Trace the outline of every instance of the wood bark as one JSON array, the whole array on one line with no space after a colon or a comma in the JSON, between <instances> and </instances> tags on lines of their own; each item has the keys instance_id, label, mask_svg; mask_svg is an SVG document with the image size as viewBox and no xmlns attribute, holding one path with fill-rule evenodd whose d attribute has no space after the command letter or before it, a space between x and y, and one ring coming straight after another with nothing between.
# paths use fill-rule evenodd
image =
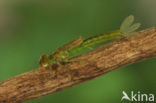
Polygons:
<instances>
[{"instance_id":1,"label":"wood bark","mask_svg":"<svg viewBox=\"0 0 156 103\"><path fill-rule=\"evenodd\" d=\"M4 81L0 83L0 103L21 103L28 100L35 98L38 98L42 96L55 93L79 84L93 79L106 73L116 69L127 65L135 62L154 57L156 57L156 28L154 27L155 28L151 28L134 33L128 36L112 42L105 45L94 50L79 56L72 58L73 62L62 64L62 66L56 67L55 65L54 70L47 68L39 68L34 70L11 78Z\"/></svg>"}]
</instances>

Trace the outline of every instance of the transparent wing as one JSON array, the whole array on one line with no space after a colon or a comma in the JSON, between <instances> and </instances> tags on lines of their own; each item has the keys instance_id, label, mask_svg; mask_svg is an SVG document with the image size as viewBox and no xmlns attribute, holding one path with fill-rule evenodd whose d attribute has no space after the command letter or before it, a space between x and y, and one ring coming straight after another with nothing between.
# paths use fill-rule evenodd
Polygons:
<instances>
[{"instance_id":1,"label":"transparent wing","mask_svg":"<svg viewBox=\"0 0 156 103\"><path fill-rule=\"evenodd\" d=\"M127 18L125 18L120 27L120 30L123 31L127 30L131 24L132 24L134 20L134 16L132 15L128 16Z\"/></svg>"},{"instance_id":2,"label":"transparent wing","mask_svg":"<svg viewBox=\"0 0 156 103\"><path fill-rule=\"evenodd\" d=\"M81 36L68 43L57 49L57 51L65 50L69 50L76 47L80 45L83 41L81 37Z\"/></svg>"},{"instance_id":3,"label":"transparent wing","mask_svg":"<svg viewBox=\"0 0 156 103\"><path fill-rule=\"evenodd\" d=\"M120 27L120 31L123 33L128 34L134 31L139 28L141 24L139 23L137 23L133 24L134 18L134 17L135 16L131 15L127 17L123 22Z\"/></svg>"},{"instance_id":4,"label":"transparent wing","mask_svg":"<svg viewBox=\"0 0 156 103\"><path fill-rule=\"evenodd\" d=\"M125 31L126 33L130 33L134 31L139 28L141 24L140 23L136 23L131 26L126 30Z\"/></svg>"}]
</instances>

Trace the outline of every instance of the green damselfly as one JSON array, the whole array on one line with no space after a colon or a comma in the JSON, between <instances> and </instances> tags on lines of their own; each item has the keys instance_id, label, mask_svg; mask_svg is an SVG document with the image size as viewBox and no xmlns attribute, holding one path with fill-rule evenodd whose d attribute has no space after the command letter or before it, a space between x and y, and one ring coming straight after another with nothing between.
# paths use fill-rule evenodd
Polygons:
<instances>
[{"instance_id":1,"label":"green damselfly","mask_svg":"<svg viewBox=\"0 0 156 103\"><path fill-rule=\"evenodd\" d=\"M56 50L56 51L48 56L46 55L42 55L40 59L39 63L41 67L45 67L52 66L54 64L58 64L59 66L61 62L69 62L69 59L74 55L87 48L89 48L95 45L111 40L120 38L125 36L134 31L140 27L140 23L134 23L133 25L134 17L135 16L131 15L127 17L122 23L119 30L117 30L110 32L99 34L88 38L84 40L83 41L81 37L79 37L72 41L68 43L57 49Z\"/></svg>"}]
</instances>

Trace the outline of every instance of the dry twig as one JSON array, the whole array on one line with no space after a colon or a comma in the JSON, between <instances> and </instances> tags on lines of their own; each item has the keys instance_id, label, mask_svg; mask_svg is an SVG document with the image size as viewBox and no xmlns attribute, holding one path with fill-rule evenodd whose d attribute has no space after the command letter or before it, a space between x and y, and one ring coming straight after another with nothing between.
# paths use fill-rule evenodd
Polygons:
<instances>
[{"instance_id":1,"label":"dry twig","mask_svg":"<svg viewBox=\"0 0 156 103\"><path fill-rule=\"evenodd\" d=\"M37 69L30 72L25 73L11 78L4 81L0 83L0 103L20 103L33 98L37 98L45 95L54 93L65 89L81 83L95 78L113 70L132 63L146 59L151 58L156 56L156 28L149 28L151 29L144 30L136 33L130 36L110 43L90 52L74 58L72 59L84 59L84 61L74 62L65 64L65 66L59 67L56 69L55 76L50 74L52 71L50 69L42 68ZM72 73L72 80L70 77ZM69 69L64 69L67 68ZM69 70L70 67L70 72Z\"/></svg>"}]
</instances>

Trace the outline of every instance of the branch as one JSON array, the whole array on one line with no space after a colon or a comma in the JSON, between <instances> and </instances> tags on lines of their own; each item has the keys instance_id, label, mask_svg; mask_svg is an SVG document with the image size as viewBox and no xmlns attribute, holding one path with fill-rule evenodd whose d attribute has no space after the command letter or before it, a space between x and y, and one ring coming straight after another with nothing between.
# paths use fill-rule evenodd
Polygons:
<instances>
[{"instance_id":1,"label":"branch","mask_svg":"<svg viewBox=\"0 0 156 103\"><path fill-rule=\"evenodd\" d=\"M0 103L20 103L33 98L37 98L45 95L52 94L56 92L61 91L67 88L77 85L86 81L91 80L99 76L116 69L129 64L146 59L154 57L156 57L156 28L149 28L151 29L144 30L133 34L127 37L115 41L96 49L90 52L74 58L72 58L74 62L74 60L82 60L75 62L67 63L53 70L46 68L39 68L35 70L16 76L6 80L0 83Z\"/></svg>"}]
</instances>

